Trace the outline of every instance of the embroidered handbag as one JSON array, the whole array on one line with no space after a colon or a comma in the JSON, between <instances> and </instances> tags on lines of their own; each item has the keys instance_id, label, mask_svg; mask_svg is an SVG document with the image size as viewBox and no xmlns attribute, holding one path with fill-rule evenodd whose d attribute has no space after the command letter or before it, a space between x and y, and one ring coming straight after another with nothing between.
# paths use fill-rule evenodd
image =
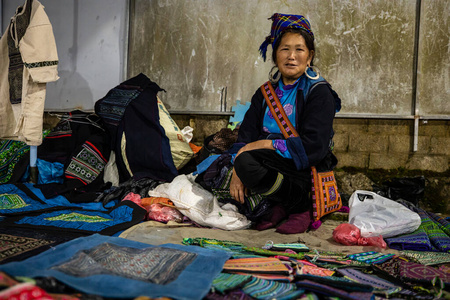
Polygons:
<instances>
[{"instance_id":1,"label":"embroidered handbag","mask_svg":"<svg viewBox=\"0 0 450 300\"><path fill-rule=\"evenodd\" d=\"M311 167L312 185L311 198L313 203L313 220L317 221L325 215L339 210L342 206L342 201L337 186L333 170L318 172L314 166ZM268 106L284 137L297 137L299 136L295 128L291 123L286 115L282 106L269 80L260 87Z\"/></svg>"}]
</instances>

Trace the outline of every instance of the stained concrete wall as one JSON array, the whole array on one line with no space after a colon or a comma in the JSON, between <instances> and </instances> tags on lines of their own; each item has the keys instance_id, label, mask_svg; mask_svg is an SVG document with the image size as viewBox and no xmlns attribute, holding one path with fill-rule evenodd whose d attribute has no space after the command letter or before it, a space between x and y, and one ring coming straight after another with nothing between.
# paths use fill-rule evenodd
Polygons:
<instances>
[{"instance_id":1,"label":"stained concrete wall","mask_svg":"<svg viewBox=\"0 0 450 300\"><path fill-rule=\"evenodd\" d=\"M418 81L417 90L418 108L421 115L450 115L450 1L446 0L422 0L421 17L420 27L418 65Z\"/></svg>"},{"instance_id":2,"label":"stained concrete wall","mask_svg":"<svg viewBox=\"0 0 450 300\"><path fill-rule=\"evenodd\" d=\"M140 72L145 73L168 91L161 98L171 110L204 111L222 111L223 88L227 86L227 109L238 99L248 101L260 84L265 81L272 64L271 60L264 63L258 52L259 46L270 31L271 22L267 19L273 12L303 14L309 19L316 37L317 54L315 63L340 95L344 102L342 113L361 113L411 115L412 104L416 1L412 0L393 1L389 0L369 1L352 0L342 1L325 0L321 1L306 0L284 1L261 0L257 1L230 0L226 1L204 0L191 1L179 0L133 0L131 8L128 75L133 76Z\"/></svg>"}]
</instances>

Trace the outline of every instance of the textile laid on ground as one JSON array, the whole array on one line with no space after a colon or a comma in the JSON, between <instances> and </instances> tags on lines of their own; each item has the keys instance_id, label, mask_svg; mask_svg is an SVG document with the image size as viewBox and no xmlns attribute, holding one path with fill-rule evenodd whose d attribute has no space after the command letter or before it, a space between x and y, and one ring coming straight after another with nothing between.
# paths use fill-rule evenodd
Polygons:
<instances>
[{"instance_id":1,"label":"textile laid on ground","mask_svg":"<svg viewBox=\"0 0 450 300\"><path fill-rule=\"evenodd\" d=\"M19 261L40 253L53 247L59 244L70 240L80 236L79 234L72 235L67 232L54 231L52 232L15 227L2 227L0 231L0 265L12 261Z\"/></svg>"},{"instance_id":2,"label":"textile laid on ground","mask_svg":"<svg viewBox=\"0 0 450 300\"><path fill-rule=\"evenodd\" d=\"M55 81L59 78L57 69L58 59L56 45L51 24L44 10L44 6L37 0L26 0L23 6L18 7L0 41L0 138L23 141L29 145L38 146L42 141L43 116L46 91L46 83Z\"/></svg>"},{"instance_id":3,"label":"textile laid on ground","mask_svg":"<svg viewBox=\"0 0 450 300\"><path fill-rule=\"evenodd\" d=\"M88 237L79 238L57 246L51 250L30 258L22 262L14 262L0 266L0 270L14 276L26 276L30 277L47 276L52 276L66 284L85 293L115 298L132 298L140 296L155 297L168 297L178 299L202 299L208 292L215 276L219 274L225 262L229 257L227 253L222 251L168 244L157 247L150 245L114 237L107 237L96 234Z\"/></svg>"},{"instance_id":4,"label":"textile laid on ground","mask_svg":"<svg viewBox=\"0 0 450 300\"><path fill-rule=\"evenodd\" d=\"M433 213L424 210L404 201L402 204L407 205L412 210L418 213L421 219L421 224L417 230L412 233L386 239L386 242L391 249L404 250L429 251L450 252L450 222L444 218Z\"/></svg>"},{"instance_id":5,"label":"textile laid on ground","mask_svg":"<svg viewBox=\"0 0 450 300\"><path fill-rule=\"evenodd\" d=\"M0 214L7 216L0 222L1 226L33 228L47 230L59 230L64 229L66 231L84 234L100 233L110 235L122 230L126 229L142 221L147 211L131 201L124 201L112 207L104 208L101 203L74 204L69 202L63 196L47 199L40 193L39 189L33 188L31 184L6 184L0 186Z\"/></svg>"},{"instance_id":6,"label":"textile laid on ground","mask_svg":"<svg viewBox=\"0 0 450 300\"><path fill-rule=\"evenodd\" d=\"M159 113L157 99L157 93L163 90L157 84L141 73L110 90L105 97L95 102L95 111L102 119L111 138L111 148L115 153L116 163L118 168L120 183L124 182L132 177L136 179L147 177L161 181L171 181L178 173L173 160L169 140L165 133L164 129L159 122Z\"/></svg>"}]
</instances>

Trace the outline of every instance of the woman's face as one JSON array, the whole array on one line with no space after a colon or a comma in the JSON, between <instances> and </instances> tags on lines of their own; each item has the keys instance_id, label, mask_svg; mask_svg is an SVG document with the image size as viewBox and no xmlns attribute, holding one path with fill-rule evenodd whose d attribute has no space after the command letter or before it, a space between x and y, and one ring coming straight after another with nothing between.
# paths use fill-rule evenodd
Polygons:
<instances>
[{"instance_id":1,"label":"woman's face","mask_svg":"<svg viewBox=\"0 0 450 300\"><path fill-rule=\"evenodd\" d=\"M293 83L304 73L306 68L310 63L313 56L313 51L310 51L306 46L305 40L301 34L289 32L284 34L279 46L276 51L276 64L282 76L283 83L287 85Z\"/></svg>"}]
</instances>

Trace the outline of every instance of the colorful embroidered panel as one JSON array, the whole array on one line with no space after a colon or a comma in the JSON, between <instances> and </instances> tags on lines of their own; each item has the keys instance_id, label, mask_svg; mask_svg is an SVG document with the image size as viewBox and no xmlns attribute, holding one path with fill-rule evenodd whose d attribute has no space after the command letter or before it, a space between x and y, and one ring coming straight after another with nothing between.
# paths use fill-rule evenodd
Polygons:
<instances>
[{"instance_id":1,"label":"colorful embroidered panel","mask_svg":"<svg viewBox=\"0 0 450 300\"><path fill-rule=\"evenodd\" d=\"M78 253L68 261L52 268L72 276L81 277L85 277L100 274L107 274L125 277L130 279L147 281L156 284L165 285L177 279L179 274L198 256L194 253L186 252L179 250L159 247L142 249L123 247L109 243L103 243L91 249L82 251Z\"/></svg>"},{"instance_id":2,"label":"colorful embroidered panel","mask_svg":"<svg viewBox=\"0 0 450 300\"><path fill-rule=\"evenodd\" d=\"M300 295L304 294L304 290L298 289L296 285L292 283L287 283L279 282L271 280L266 280L258 278L253 278L250 282L245 285L242 289L245 293L257 299L297 299Z\"/></svg>"},{"instance_id":3,"label":"colorful embroidered panel","mask_svg":"<svg viewBox=\"0 0 450 300\"><path fill-rule=\"evenodd\" d=\"M136 204L128 200L123 201L109 212L94 211L75 209L65 209L48 212L44 212L38 215L34 215L18 217L9 221L6 225L11 226L20 226L28 228L33 227L44 228L50 230L59 230L63 228L72 232L96 233L111 234L121 230L126 229L142 221L147 211Z\"/></svg>"},{"instance_id":4,"label":"colorful embroidered panel","mask_svg":"<svg viewBox=\"0 0 450 300\"><path fill-rule=\"evenodd\" d=\"M28 184L4 184L0 186L0 215L14 215L21 214L29 212L36 212L54 209L59 207L62 208L67 207L67 201L63 204L62 202L57 204L54 200L50 203L47 203L36 195L30 189ZM64 197L60 197L60 198L65 199ZM55 200L59 199L59 198L55 198ZM44 200L45 198L42 196Z\"/></svg>"},{"instance_id":5,"label":"colorful embroidered panel","mask_svg":"<svg viewBox=\"0 0 450 300\"><path fill-rule=\"evenodd\" d=\"M30 205L25 202L19 195L15 194L0 194L0 206L4 209L19 209L27 206Z\"/></svg>"},{"instance_id":6,"label":"colorful embroidered panel","mask_svg":"<svg viewBox=\"0 0 450 300\"><path fill-rule=\"evenodd\" d=\"M379 264L384 262L390 259L396 255L388 253L386 254L374 251L368 251L370 252L366 252L348 255L347 257L353 260L364 262L370 264Z\"/></svg>"},{"instance_id":7,"label":"colorful embroidered panel","mask_svg":"<svg viewBox=\"0 0 450 300\"><path fill-rule=\"evenodd\" d=\"M253 258L247 258L231 259L226 262L223 268L225 272L234 272L257 273L263 273L278 274L289 275L290 273L288 268L279 260L275 258L267 257L257 257Z\"/></svg>"},{"instance_id":8,"label":"colorful embroidered panel","mask_svg":"<svg viewBox=\"0 0 450 300\"><path fill-rule=\"evenodd\" d=\"M107 162L107 160L103 157L101 153L93 144L87 141L83 145L81 151L77 155L73 157L70 163L65 172L65 177L74 179L73 178L81 180L84 184L88 184L95 180L98 176L103 170Z\"/></svg>"},{"instance_id":9,"label":"colorful embroidered panel","mask_svg":"<svg viewBox=\"0 0 450 300\"><path fill-rule=\"evenodd\" d=\"M213 281L212 287L213 291L218 291L222 293L224 293L228 291L242 286L246 283L250 281L253 277L250 275L241 275L233 274L221 273L215 277Z\"/></svg>"},{"instance_id":10,"label":"colorful embroidered panel","mask_svg":"<svg viewBox=\"0 0 450 300\"><path fill-rule=\"evenodd\" d=\"M382 292L388 294L392 294L398 292L402 288L388 281L373 275L363 273L363 272L356 269L344 268L346 269L341 269L337 270L340 274L350 279L363 284L367 284L373 286L375 289L375 291Z\"/></svg>"},{"instance_id":11,"label":"colorful embroidered panel","mask_svg":"<svg viewBox=\"0 0 450 300\"><path fill-rule=\"evenodd\" d=\"M29 151L29 147L26 143L17 141L5 140L0 140L0 183L5 183L9 181L14 171L15 166L24 155Z\"/></svg>"},{"instance_id":12,"label":"colorful embroidered panel","mask_svg":"<svg viewBox=\"0 0 450 300\"><path fill-rule=\"evenodd\" d=\"M4 234L0 234L0 262L8 258L13 257L49 244L53 243L53 241L35 239L33 238L21 237L10 235Z\"/></svg>"}]
</instances>

